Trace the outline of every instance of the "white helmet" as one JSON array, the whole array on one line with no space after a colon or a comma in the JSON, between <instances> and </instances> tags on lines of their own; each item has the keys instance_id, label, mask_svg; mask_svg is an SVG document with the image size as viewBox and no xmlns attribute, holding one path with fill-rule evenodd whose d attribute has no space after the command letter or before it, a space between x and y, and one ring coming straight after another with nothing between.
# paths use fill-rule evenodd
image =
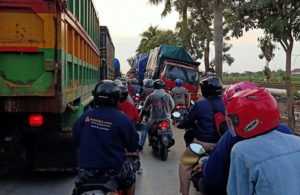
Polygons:
<instances>
[{"instance_id":1,"label":"white helmet","mask_svg":"<svg viewBox=\"0 0 300 195\"><path fill-rule=\"evenodd\" d=\"M145 86L146 88L148 81L148 79L146 77L143 81L143 86Z\"/></svg>"}]
</instances>

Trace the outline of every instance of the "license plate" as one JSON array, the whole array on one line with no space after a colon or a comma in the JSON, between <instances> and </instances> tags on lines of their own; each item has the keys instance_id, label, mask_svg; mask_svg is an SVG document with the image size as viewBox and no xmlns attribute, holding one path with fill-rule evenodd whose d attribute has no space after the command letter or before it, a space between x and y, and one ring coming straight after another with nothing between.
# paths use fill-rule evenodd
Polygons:
<instances>
[{"instance_id":1,"label":"license plate","mask_svg":"<svg viewBox=\"0 0 300 195\"><path fill-rule=\"evenodd\" d=\"M160 135L171 135L171 131L169 130L163 130L165 131L161 130L158 130L157 134Z\"/></svg>"}]
</instances>

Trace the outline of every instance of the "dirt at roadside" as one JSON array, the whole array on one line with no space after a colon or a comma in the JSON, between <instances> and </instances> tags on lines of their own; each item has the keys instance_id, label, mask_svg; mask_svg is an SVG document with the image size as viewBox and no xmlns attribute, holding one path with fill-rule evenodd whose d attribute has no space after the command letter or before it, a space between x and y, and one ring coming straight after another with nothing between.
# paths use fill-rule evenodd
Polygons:
<instances>
[{"instance_id":1,"label":"dirt at roadside","mask_svg":"<svg viewBox=\"0 0 300 195\"><path fill-rule=\"evenodd\" d=\"M288 120L287 107L287 101L285 97L275 97L279 105L281 117L281 122L285 124L287 124ZM298 118L297 113L299 113L300 115L300 98L296 98L294 99L294 103L295 121L295 128L294 130L295 134L299 135L300 137L300 118Z\"/></svg>"}]
</instances>

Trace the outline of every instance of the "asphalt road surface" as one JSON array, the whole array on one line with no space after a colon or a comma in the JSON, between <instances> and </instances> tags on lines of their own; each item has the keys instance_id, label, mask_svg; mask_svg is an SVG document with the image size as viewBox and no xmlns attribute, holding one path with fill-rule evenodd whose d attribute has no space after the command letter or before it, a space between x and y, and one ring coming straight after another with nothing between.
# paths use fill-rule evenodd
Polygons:
<instances>
[{"instance_id":1,"label":"asphalt road surface","mask_svg":"<svg viewBox=\"0 0 300 195\"><path fill-rule=\"evenodd\" d=\"M136 190L136 195L179 195L178 161L185 148L183 137L184 131L173 127L175 141L175 145L171 147L167 161L162 161L157 153L152 152L151 148L148 145L147 140L143 151L141 153L142 173L137 175ZM70 195L73 187L75 177L74 173L59 172L53 173L34 173L27 171L22 171L16 174L10 175L0 178L0 195L53 195ZM192 186L190 188L191 195L195 195L197 194Z\"/></svg>"}]
</instances>

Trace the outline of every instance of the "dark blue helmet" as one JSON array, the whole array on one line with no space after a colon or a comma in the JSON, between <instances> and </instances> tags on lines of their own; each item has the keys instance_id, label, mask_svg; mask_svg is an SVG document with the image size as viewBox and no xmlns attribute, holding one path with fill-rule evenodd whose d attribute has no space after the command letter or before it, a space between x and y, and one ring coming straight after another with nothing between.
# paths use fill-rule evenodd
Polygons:
<instances>
[{"instance_id":1,"label":"dark blue helmet","mask_svg":"<svg viewBox=\"0 0 300 195\"><path fill-rule=\"evenodd\" d=\"M182 86L182 80L180 79L176 79L175 82L176 86Z\"/></svg>"}]
</instances>

